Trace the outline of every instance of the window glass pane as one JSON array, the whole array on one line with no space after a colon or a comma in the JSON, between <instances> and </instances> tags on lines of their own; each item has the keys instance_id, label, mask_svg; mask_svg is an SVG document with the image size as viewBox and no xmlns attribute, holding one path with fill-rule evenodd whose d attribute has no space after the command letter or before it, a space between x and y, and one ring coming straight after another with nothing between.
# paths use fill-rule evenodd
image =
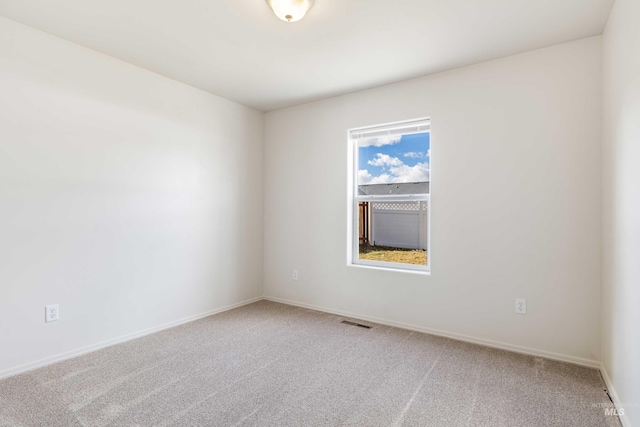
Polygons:
<instances>
[{"instance_id":1,"label":"window glass pane","mask_svg":"<svg viewBox=\"0 0 640 427\"><path fill-rule=\"evenodd\" d=\"M391 263L422 266L428 266L428 197L424 200L417 200L411 195L428 195L430 191L430 132L416 132L414 127L411 133L400 133L370 137L363 131L355 141L357 152L357 192L356 196L358 221L358 243L357 260L369 262Z\"/></svg>"},{"instance_id":2,"label":"window glass pane","mask_svg":"<svg viewBox=\"0 0 640 427\"><path fill-rule=\"evenodd\" d=\"M367 138L361 138L357 140L358 152L358 169L357 182L359 186L364 185L402 183L428 183L430 178L429 174L430 168L430 132L414 134ZM392 192L386 194L396 194Z\"/></svg>"},{"instance_id":3,"label":"window glass pane","mask_svg":"<svg viewBox=\"0 0 640 427\"><path fill-rule=\"evenodd\" d=\"M387 202L367 201L359 203L359 240L358 257L361 260L418 265L427 266L428 221L428 201L399 201Z\"/></svg>"}]
</instances>

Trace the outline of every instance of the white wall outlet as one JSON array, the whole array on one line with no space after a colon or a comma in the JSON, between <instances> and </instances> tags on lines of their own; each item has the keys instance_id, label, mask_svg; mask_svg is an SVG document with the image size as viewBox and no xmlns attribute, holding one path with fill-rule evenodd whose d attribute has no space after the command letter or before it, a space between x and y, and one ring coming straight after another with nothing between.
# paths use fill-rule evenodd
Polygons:
<instances>
[{"instance_id":1,"label":"white wall outlet","mask_svg":"<svg viewBox=\"0 0 640 427\"><path fill-rule=\"evenodd\" d=\"M515 312L518 314L526 314L526 299L516 299L515 306Z\"/></svg>"},{"instance_id":2,"label":"white wall outlet","mask_svg":"<svg viewBox=\"0 0 640 427\"><path fill-rule=\"evenodd\" d=\"M292 273L292 279L294 280L298 280L298 270L293 270Z\"/></svg>"},{"instance_id":3,"label":"white wall outlet","mask_svg":"<svg viewBox=\"0 0 640 427\"><path fill-rule=\"evenodd\" d=\"M51 322L59 320L59 308L58 304L54 304L56 305L49 305L45 307L45 322Z\"/></svg>"}]
</instances>

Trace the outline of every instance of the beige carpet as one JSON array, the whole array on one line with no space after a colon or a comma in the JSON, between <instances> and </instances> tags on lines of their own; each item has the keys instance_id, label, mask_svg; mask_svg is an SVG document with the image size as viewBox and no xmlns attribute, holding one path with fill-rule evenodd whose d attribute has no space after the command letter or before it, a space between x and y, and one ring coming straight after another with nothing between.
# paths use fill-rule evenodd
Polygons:
<instances>
[{"instance_id":1,"label":"beige carpet","mask_svg":"<svg viewBox=\"0 0 640 427\"><path fill-rule=\"evenodd\" d=\"M610 404L599 371L379 325L367 329L340 323L341 317L266 301L262 301L11 378L0 381L0 426L252 426L311 426L334 425L365 426L620 426L617 418L605 415L604 406Z\"/></svg>"}]
</instances>

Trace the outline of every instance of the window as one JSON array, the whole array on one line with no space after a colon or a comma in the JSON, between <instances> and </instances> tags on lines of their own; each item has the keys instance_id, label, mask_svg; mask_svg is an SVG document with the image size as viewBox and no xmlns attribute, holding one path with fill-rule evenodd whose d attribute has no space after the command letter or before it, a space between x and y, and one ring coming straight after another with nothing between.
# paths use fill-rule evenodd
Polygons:
<instances>
[{"instance_id":1,"label":"window","mask_svg":"<svg viewBox=\"0 0 640 427\"><path fill-rule=\"evenodd\" d=\"M421 119L349 130L349 142L353 151L354 162L352 167L353 183L352 253L350 258L353 264L402 269L429 271L429 222L430 200L430 119Z\"/></svg>"}]
</instances>

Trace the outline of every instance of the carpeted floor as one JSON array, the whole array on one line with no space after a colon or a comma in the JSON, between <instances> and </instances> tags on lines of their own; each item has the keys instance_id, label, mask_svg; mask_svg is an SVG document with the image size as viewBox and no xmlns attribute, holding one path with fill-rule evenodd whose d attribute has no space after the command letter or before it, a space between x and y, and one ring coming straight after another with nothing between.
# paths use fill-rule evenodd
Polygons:
<instances>
[{"instance_id":1,"label":"carpeted floor","mask_svg":"<svg viewBox=\"0 0 640 427\"><path fill-rule=\"evenodd\" d=\"M103 350L0 381L0 426L242 426L312 426L335 425L364 426L620 426L617 417L605 416L605 408L609 403L599 371L380 325L367 329L340 323L341 317L266 301L262 301Z\"/></svg>"}]
</instances>

